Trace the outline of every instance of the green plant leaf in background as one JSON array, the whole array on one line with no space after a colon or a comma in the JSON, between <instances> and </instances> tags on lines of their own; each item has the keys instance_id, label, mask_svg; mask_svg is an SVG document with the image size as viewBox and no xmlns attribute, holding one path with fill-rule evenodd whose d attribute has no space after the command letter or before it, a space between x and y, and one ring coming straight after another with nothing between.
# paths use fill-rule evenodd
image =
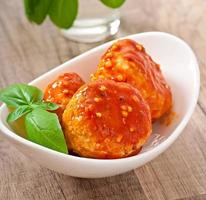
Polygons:
<instances>
[{"instance_id":1,"label":"green plant leaf in background","mask_svg":"<svg viewBox=\"0 0 206 200\"><path fill-rule=\"evenodd\" d=\"M38 24L41 24L44 20L46 18L51 1L52 0L24 0L24 6L26 15L29 20L29 21L34 22Z\"/></svg>"},{"instance_id":2,"label":"green plant leaf in background","mask_svg":"<svg viewBox=\"0 0 206 200\"><path fill-rule=\"evenodd\" d=\"M52 0L50 6L49 10L49 14L50 18L55 25L61 28L70 28L73 24L73 23L76 18L78 11L78 0Z\"/></svg>"},{"instance_id":3,"label":"green plant leaf in background","mask_svg":"<svg viewBox=\"0 0 206 200\"><path fill-rule=\"evenodd\" d=\"M57 115L41 109L35 109L30 113L26 115L25 121L26 131L28 135L29 140L46 147L66 154L68 153L67 147L61 127L59 123Z\"/></svg>"},{"instance_id":4,"label":"green plant leaf in background","mask_svg":"<svg viewBox=\"0 0 206 200\"><path fill-rule=\"evenodd\" d=\"M122 6L125 1L126 0L100 0L102 3L111 8L118 8L118 7Z\"/></svg>"},{"instance_id":5,"label":"green plant leaf in background","mask_svg":"<svg viewBox=\"0 0 206 200\"><path fill-rule=\"evenodd\" d=\"M32 111L32 108L31 107L27 105L22 105L24 106L20 106L13 111L14 112L9 113L8 117L7 118L7 122L13 122L15 121L24 115Z\"/></svg>"},{"instance_id":6,"label":"green plant leaf in background","mask_svg":"<svg viewBox=\"0 0 206 200\"><path fill-rule=\"evenodd\" d=\"M0 101L4 102L8 107L11 107L16 108L23 105L28 105L34 102L42 101L43 95L42 91L37 88L36 87L19 83L21 84L14 84L0 91Z\"/></svg>"},{"instance_id":7,"label":"green plant leaf in background","mask_svg":"<svg viewBox=\"0 0 206 200\"><path fill-rule=\"evenodd\" d=\"M78 12L78 0L24 0L24 5L25 13L29 21L34 22L38 24L41 24L45 19L47 15L49 15L51 20L54 24L60 28L64 28L66 29L70 28L73 24L73 23L77 16ZM126 0L97 0L95 1L100 1L105 5L111 8L117 8L121 6L122 6L125 1Z\"/></svg>"}]
</instances>

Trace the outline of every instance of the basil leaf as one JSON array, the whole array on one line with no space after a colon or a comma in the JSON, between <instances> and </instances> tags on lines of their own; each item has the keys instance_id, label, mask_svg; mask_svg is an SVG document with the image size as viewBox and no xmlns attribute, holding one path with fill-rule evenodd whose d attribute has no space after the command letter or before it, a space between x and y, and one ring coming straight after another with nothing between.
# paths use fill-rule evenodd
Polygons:
<instances>
[{"instance_id":1,"label":"basil leaf","mask_svg":"<svg viewBox=\"0 0 206 200\"><path fill-rule=\"evenodd\" d=\"M32 108L30 106L24 105L22 106L21 106L17 108L12 112L8 115L7 120L7 122L12 122L18 119L24 115L32 111Z\"/></svg>"},{"instance_id":2,"label":"basil leaf","mask_svg":"<svg viewBox=\"0 0 206 200\"><path fill-rule=\"evenodd\" d=\"M125 1L126 0L100 0L102 3L111 8L117 8L122 6Z\"/></svg>"},{"instance_id":3,"label":"basil leaf","mask_svg":"<svg viewBox=\"0 0 206 200\"><path fill-rule=\"evenodd\" d=\"M0 91L0 101L5 102L8 107L12 107L16 108L23 105L28 105L32 103L37 101L41 101L43 97L43 95L42 91L35 87L24 84L14 84Z\"/></svg>"},{"instance_id":4,"label":"basil leaf","mask_svg":"<svg viewBox=\"0 0 206 200\"><path fill-rule=\"evenodd\" d=\"M45 110L53 111L58 109L60 107L56 104L51 102L36 102L38 103L34 103L30 106L32 106L32 108L36 109L37 108Z\"/></svg>"},{"instance_id":5,"label":"basil leaf","mask_svg":"<svg viewBox=\"0 0 206 200\"><path fill-rule=\"evenodd\" d=\"M64 29L71 27L73 23L76 18L78 10L78 0L52 0L51 4L49 8L49 14L50 18L55 25L61 28L66 28Z\"/></svg>"},{"instance_id":6,"label":"basil leaf","mask_svg":"<svg viewBox=\"0 0 206 200\"><path fill-rule=\"evenodd\" d=\"M49 6L51 2L51 0L24 0L24 7L26 15L29 21L34 22L38 24L41 24L45 19L48 12Z\"/></svg>"},{"instance_id":7,"label":"basil leaf","mask_svg":"<svg viewBox=\"0 0 206 200\"><path fill-rule=\"evenodd\" d=\"M68 153L66 144L63 133L56 114L48 112L44 110L40 109L35 109L30 113L26 115L25 122L26 130L28 137L28 139L36 143L46 147L66 154Z\"/></svg>"}]
</instances>

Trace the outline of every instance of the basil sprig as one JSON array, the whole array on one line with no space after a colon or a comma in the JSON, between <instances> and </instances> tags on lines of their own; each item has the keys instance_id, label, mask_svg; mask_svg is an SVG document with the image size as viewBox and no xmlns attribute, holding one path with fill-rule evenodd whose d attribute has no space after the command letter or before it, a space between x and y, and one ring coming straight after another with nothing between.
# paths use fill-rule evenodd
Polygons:
<instances>
[{"instance_id":1,"label":"basil sprig","mask_svg":"<svg viewBox=\"0 0 206 200\"><path fill-rule=\"evenodd\" d=\"M43 95L42 91L37 88L36 87L24 84L14 84L0 91L0 101L4 102L7 106L13 110L7 117L7 122L9 123L13 122L22 117L25 116L24 121L26 129L27 137L29 140L41 145L60 152L68 154L68 152L66 144L62 130L57 115L48 111L56 110L59 106L55 104L50 102L43 102Z\"/></svg>"},{"instance_id":2,"label":"basil sprig","mask_svg":"<svg viewBox=\"0 0 206 200\"><path fill-rule=\"evenodd\" d=\"M68 29L69 28L73 25L73 23L77 16L78 10L78 0L24 0L24 3L25 13L29 21L36 23L36 24L40 24L45 20L46 16L49 16L51 20L57 27L62 28ZM126 0L97 0L95 1L100 1L105 5L111 8L117 8L121 6L125 1Z\"/></svg>"}]
</instances>

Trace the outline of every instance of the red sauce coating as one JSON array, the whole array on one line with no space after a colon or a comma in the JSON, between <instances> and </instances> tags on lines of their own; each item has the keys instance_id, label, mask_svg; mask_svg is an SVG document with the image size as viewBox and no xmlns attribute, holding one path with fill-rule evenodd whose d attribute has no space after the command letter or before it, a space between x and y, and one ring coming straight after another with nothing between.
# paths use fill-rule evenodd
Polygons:
<instances>
[{"instance_id":1,"label":"red sauce coating","mask_svg":"<svg viewBox=\"0 0 206 200\"><path fill-rule=\"evenodd\" d=\"M150 135L151 131L151 119L149 106L138 91L127 83L119 83L107 80L108 81L99 81L90 83L80 88L70 101L63 115L63 125L69 148L75 152L82 156L96 158L118 158L125 157L137 154Z\"/></svg>"},{"instance_id":2,"label":"red sauce coating","mask_svg":"<svg viewBox=\"0 0 206 200\"><path fill-rule=\"evenodd\" d=\"M69 101L74 94L84 83L84 82L78 74L74 73L66 73L62 75L61 75L55 80L47 86L47 87L44 94L44 100L46 101L55 103L59 105L60 106L56 112L59 117L59 118L61 122L62 115Z\"/></svg>"},{"instance_id":3,"label":"red sauce coating","mask_svg":"<svg viewBox=\"0 0 206 200\"><path fill-rule=\"evenodd\" d=\"M125 82L130 84L137 88L148 103L150 107L152 119L154 121L159 118L171 109L172 105L172 96L171 91L162 74L159 65L153 61L151 57L147 54L143 46L130 39L124 39L118 41L112 45L102 57L99 63L98 68L94 75L90 76L92 80L104 79L110 79L119 82Z\"/></svg>"}]
</instances>

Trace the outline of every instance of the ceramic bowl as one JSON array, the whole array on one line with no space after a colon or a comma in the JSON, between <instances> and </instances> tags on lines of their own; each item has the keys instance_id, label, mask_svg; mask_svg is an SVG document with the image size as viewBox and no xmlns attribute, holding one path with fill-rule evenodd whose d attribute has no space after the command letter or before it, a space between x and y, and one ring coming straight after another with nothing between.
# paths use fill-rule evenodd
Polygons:
<instances>
[{"instance_id":1,"label":"ceramic bowl","mask_svg":"<svg viewBox=\"0 0 206 200\"><path fill-rule=\"evenodd\" d=\"M139 167L150 161L166 150L177 138L181 133L188 122L194 110L198 98L200 83L198 63L194 54L190 47L182 40L170 34L159 32L147 32L124 37L126 38L130 38L142 44L155 61L161 65L161 69L167 81L171 87L173 95L175 118L172 124L167 126L157 123L153 125L153 132L149 140L144 146L142 150L138 155L126 158L109 160L103 159L93 159L77 157L70 155L66 155L49 149L29 141L16 134L9 126L6 122L8 111L5 105L1 106L0 111L0 128L1 132L11 143L14 146L24 154L41 165L58 172L72 176L86 178L97 178L111 176L123 173ZM86 52L72 59L39 77L30 83L44 90L47 84L54 79L60 74L67 72L76 72L87 82L91 73L95 71L98 62L101 56L114 41L111 41Z\"/></svg>"}]
</instances>

